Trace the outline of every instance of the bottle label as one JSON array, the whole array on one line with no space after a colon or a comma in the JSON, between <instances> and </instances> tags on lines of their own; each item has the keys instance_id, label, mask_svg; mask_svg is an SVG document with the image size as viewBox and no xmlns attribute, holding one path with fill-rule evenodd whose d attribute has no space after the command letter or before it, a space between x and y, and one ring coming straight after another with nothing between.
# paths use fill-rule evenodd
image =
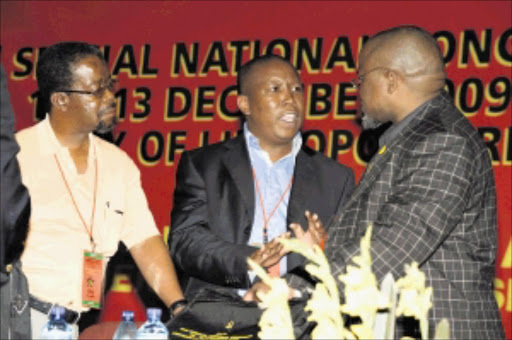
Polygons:
<instances>
[{"instance_id":1,"label":"bottle label","mask_svg":"<svg viewBox=\"0 0 512 340\"><path fill-rule=\"evenodd\" d=\"M153 339L157 340L164 339L168 339L168 334L158 333L138 333L137 335L137 339Z\"/></svg>"},{"instance_id":2,"label":"bottle label","mask_svg":"<svg viewBox=\"0 0 512 340\"><path fill-rule=\"evenodd\" d=\"M45 326L40 336L40 339L44 340L49 339L59 339L72 340L72 331L70 330L63 330L55 328L53 329L47 329L45 328L49 326Z\"/></svg>"},{"instance_id":3,"label":"bottle label","mask_svg":"<svg viewBox=\"0 0 512 340\"><path fill-rule=\"evenodd\" d=\"M157 322L152 322L148 321L140 327L137 333L137 339L168 339L168 331L164 324L159 321Z\"/></svg>"},{"instance_id":4,"label":"bottle label","mask_svg":"<svg viewBox=\"0 0 512 340\"><path fill-rule=\"evenodd\" d=\"M84 251L82 283L82 305L85 307L96 308L100 308L101 291L103 271L103 254L88 251Z\"/></svg>"}]
</instances>

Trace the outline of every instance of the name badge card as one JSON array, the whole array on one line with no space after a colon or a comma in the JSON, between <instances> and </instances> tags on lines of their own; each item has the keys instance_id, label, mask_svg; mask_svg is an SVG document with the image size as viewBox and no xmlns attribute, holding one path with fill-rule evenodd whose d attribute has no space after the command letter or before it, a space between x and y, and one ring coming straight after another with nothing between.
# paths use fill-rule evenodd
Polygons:
<instances>
[{"instance_id":1,"label":"name badge card","mask_svg":"<svg viewBox=\"0 0 512 340\"><path fill-rule=\"evenodd\" d=\"M103 270L103 256L102 254L89 251L84 251L84 253L82 283L82 306L93 308L100 308L101 293Z\"/></svg>"}]
</instances>

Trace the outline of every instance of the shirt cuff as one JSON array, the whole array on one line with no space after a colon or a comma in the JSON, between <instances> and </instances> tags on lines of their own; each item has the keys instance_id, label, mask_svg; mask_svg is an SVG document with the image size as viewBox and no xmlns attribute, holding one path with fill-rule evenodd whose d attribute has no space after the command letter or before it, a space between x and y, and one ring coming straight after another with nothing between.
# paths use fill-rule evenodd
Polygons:
<instances>
[{"instance_id":1,"label":"shirt cuff","mask_svg":"<svg viewBox=\"0 0 512 340\"><path fill-rule=\"evenodd\" d=\"M254 279L256 278L256 274L253 270L249 270L248 273L249 278L251 285L254 283Z\"/></svg>"}]
</instances>

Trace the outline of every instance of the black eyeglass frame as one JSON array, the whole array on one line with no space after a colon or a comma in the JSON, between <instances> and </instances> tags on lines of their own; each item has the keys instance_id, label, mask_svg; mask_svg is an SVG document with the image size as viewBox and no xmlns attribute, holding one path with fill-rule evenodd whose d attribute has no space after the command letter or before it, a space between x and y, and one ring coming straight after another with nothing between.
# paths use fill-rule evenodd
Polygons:
<instances>
[{"instance_id":1,"label":"black eyeglass frame","mask_svg":"<svg viewBox=\"0 0 512 340\"><path fill-rule=\"evenodd\" d=\"M383 69L384 70L392 70L390 69L391 68L379 66L381 67L376 67L368 71L361 75L358 75L357 78L352 79L350 83L351 83L354 88L358 89L361 85L363 81L365 76L374 71Z\"/></svg>"},{"instance_id":2,"label":"black eyeglass frame","mask_svg":"<svg viewBox=\"0 0 512 340\"><path fill-rule=\"evenodd\" d=\"M115 90L119 81L116 79L109 79L109 81L104 85L93 91L80 90L64 89L58 90L54 92L72 93L88 95L93 95L98 97L102 97L107 89L111 92L114 93Z\"/></svg>"}]
</instances>

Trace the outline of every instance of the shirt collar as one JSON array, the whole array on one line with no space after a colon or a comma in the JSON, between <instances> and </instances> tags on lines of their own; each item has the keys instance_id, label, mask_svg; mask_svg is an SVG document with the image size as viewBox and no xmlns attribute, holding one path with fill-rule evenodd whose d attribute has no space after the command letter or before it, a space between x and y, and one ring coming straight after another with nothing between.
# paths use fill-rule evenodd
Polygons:
<instances>
[{"instance_id":1,"label":"shirt collar","mask_svg":"<svg viewBox=\"0 0 512 340\"><path fill-rule=\"evenodd\" d=\"M41 121L42 129L43 139L49 142L42 145L48 145L46 150L50 153L59 154L64 154L69 155L69 149L61 145L57 138L53 129L50 123L50 115L47 113L45 118ZM96 148L94 139L92 133L88 133L89 143L89 151L88 156L89 160L94 159L95 153Z\"/></svg>"},{"instance_id":2,"label":"shirt collar","mask_svg":"<svg viewBox=\"0 0 512 340\"><path fill-rule=\"evenodd\" d=\"M254 135L248 128L246 123L244 123L243 128L245 141L248 148L256 150L263 152L268 153L260 148L259 138ZM292 148L291 153L287 155L282 158L286 157L292 153L294 159L296 157L302 146L302 140L300 132L297 132L292 141Z\"/></svg>"},{"instance_id":3,"label":"shirt collar","mask_svg":"<svg viewBox=\"0 0 512 340\"><path fill-rule=\"evenodd\" d=\"M58 140L56 136L50 123L50 118L49 114L46 114L46 116L42 122L42 129L44 137L49 143L47 144L49 148L49 150L53 153L57 153L66 152L67 148L61 145Z\"/></svg>"},{"instance_id":4,"label":"shirt collar","mask_svg":"<svg viewBox=\"0 0 512 340\"><path fill-rule=\"evenodd\" d=\"M382 135L379 139L379 144L381 147L390 143L404 128L410 124L410 123L423 109L431 100L429 100L422 104L415 109L404 118L397 123L390 126Z\"/></svg>"}]
</instances>

